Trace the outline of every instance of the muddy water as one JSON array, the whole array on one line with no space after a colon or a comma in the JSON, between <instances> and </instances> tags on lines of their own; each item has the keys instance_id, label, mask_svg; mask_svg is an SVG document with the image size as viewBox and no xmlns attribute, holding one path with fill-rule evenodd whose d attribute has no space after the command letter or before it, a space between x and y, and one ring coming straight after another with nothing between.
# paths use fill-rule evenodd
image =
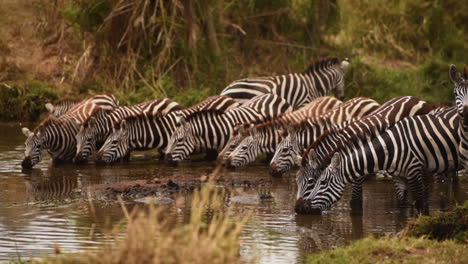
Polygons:
<instances>
[{"instance_id":1,"label":"muddy water","mask_svg":"<svg viewBox=\"0 0 468 264\"><path fill-rule=\"evenodd\" d=\"M19 124L0 124L0 262L15 259L54 253L54 248L58 245L62 251L74 252L86 249L95 249L99 244L112 242L113 237L107 235L110 227L122 219L123 214L118 203L105 200L93 200L90 204L82 195L90 185L128 180L162 178L178 175L192 175L196 177L210 173L214 167L214 163L200 162L186 163L176 168L167 166L155 160L152 153L138 153L132 156L132 162L108 167L97 167L92 164L82 166L68 165L52 167L47 156L34 170L22 171L20 164L24 149L24 137L21 133ZM259 187L251 187L244 185L226 187L226 206L234 217L252 211L252 217L242 232L241 243L241 255L247 259L255 259L261 263L291 263L300 261L306 254L345 244L350 241L372 234L378 235L395 234L403 228L406 222L414 216L414 211L410 208L399 208L395 200L393 186L389 180L369 180L364 185L364 207L361 215L353 215L347 203L349 196L349 189L343 199L330 211L321 216L302 216L294 214L293 207L295 196L295 182L292 174L280 179L271 179L267 172L267 165L259 163L234 172L222 171L223 176L227 179L239 179L252 180L265 179L266 185ZM447 182L434 184L431 206L432 211L449 209L457 202L462 202L468 198L468 184L463 180L457 184ZM165 200L168 213L183 221L188 217L190 198L189 194L180 194ZM270 193L273 199L259 199L260 194ZM137 202L127 204L133 206Z\"/></svg>"}]
</instances>

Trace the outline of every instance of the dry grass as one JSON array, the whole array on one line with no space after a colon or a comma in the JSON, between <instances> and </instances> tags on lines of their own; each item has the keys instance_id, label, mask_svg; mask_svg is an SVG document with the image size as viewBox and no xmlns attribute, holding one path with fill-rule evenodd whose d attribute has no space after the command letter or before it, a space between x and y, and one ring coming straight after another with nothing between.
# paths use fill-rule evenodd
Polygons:
<instances>
[{"instance_id":1,"label":"dry grass","mask_svg":"<svg viewBox=\"0 0 468 264\"><path fill-rule=\"evenodd\" d=\"M126 235L124 239L111 246L106 247L96 253L87 253L64 255L47 259L38 263L127 263L131 264L150 263L237 263L241 262L239 254L239 236L241 229L248 217L235 222L222 212L222 193L219 188L206 186L194 194L192 202L191 216L189 222L185 224L170 222L163 211L153 206L146 212L141 210L134 211L130 213L123 207L127 216Z\"/></svg>"}]
</instances>

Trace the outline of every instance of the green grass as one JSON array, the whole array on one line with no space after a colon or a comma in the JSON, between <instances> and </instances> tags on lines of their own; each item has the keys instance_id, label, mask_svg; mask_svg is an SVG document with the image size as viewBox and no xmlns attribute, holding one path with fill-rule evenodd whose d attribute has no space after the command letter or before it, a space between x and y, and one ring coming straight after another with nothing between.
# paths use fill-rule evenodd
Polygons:
<instances>
[{"instance_id":1,"label":"green grass","mask_svg":"<svg viewBox=\"0 0 468 264\"><path fill-rule=\"evenodd\" d=\"M377 238L370 237L351 243L349 246L343 247L306 257L304 263L310 264L317 263L323 263L350 264L355 263L357 264L392 263L468 263L468 257L466 253L468 249L468 245L454 242L449 240L440 242L424 238L389 238L391 237Z\"/></svg>"},{"instance_id":2,"label":"green grass","mask_svg":"<svg viewBox=\"0 0 468 264\"><path fill-rule=\"evenodd\" d=\"M468 248L467 232L468 228L468 201L448 212L440 212L432 216L421 216L410 222L404 231L397 237L383 237L379 238L369 237L352 242L350 245L308 256L304 262L308 264L317 263L468 263L468 257L466 251Z\"/></svg>"}]
</instances>

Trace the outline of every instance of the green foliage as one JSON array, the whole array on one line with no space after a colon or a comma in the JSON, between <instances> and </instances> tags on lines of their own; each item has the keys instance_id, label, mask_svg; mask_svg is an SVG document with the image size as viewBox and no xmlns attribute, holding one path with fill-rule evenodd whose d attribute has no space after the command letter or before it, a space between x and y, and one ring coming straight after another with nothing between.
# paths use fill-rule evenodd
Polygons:
<instances>
[{"instance_id":1,"label":"green foliage","mask_svg":"<svg viewBox=\"0 0 468 264\"><path fill-rule=\"evenodd\" d=\"M310 264L317 263L354 263L358 264L389 263L453 263L466 263L468 260L468 255L465 253L468 247L466 244L460 244L449 240L441 242L420 238L389 238L391 237L377 238L369 237L364 239L358 240L345 247L341 247L306 257L304 263Z\"/></svg>"},{"instance_id":2,"label":"green foliage","mask_svg":"<svg viewBox=\"0 0 468 264\"><path fill-rule=\"evenodd\" d=\"M359 96L363 96L372 98L382 103L394 97L402 95L412 95L431 102L451 102L453 99L453 86L450 81L448 75L448 68L449 64L436 60L431 60L416 68L397 68L399 69L386 68L375 65L365 63L359 58L352 59L350 65L347 69L345 84L345 94L347 98Z\"/></svg>"},{"instance_id":3,"label":"green foliage","mask_svg":"<svg viewBox=\"0 0 468 264\"><path fill-rule=\"evenodd\" d=\"M17 84L11 87L4 85L0 88L0 120L8 121L21 120L36 120L45 109L44 105L48 102L52 101L58 97L56 92L48 85L44 83L36 81L32 81L22 84Z\"/></svg>"},{"instance_id":4,"label":"green foliage","mask_svg":"<svg viewBox=\"0 0 468 264\"><path fill-rule=\"evenodd\" d=\"M109 12L110 6L109 2L106 0L73 0L69 1L64 1L63 14L72 24L74 24L84 31L93 32L97 31L104 21L105 18Z\"/></svg>"},{"instance_id":5,"label":"green foliage","mask_svg":"<svg viewBox=\"0 0 468 264\"><path fill-rule=\"evenodd\" d=\"M435 216L421 216L414 221L409 223L407 228L406 235L418 237L423 236L432 239L442 240L447 239L453 239L464 244L468 242L468 201L462 205L456 207L453 211L437 213Z\"/></svg>"}]
</instances>

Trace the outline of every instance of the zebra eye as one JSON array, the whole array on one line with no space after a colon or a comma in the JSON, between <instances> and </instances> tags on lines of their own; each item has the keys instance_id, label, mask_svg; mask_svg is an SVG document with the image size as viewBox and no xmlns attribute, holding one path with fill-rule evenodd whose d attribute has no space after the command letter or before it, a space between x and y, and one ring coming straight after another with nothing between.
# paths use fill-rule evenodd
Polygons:
<instances>
[{"instance_id":1,"label":"zebra eye","mask_svg":"<svg viewBox=\"0 0 468 264\"><path fill-rule=\"evenodd\" d=\"M112 143L113 144L117 144L118 143L117 140L113 140Z\"/></svg>"},{"instance_id":2,"label":"zebra eye","mask_svg":"<svg viewBox=\"0 0 468 264\"><path fill-rule=\"evenodd\" d=\"M326 185L327 183L327 181L325 180L321 180L320 183L322 185Z\"/></svg>"}]
</instances>

